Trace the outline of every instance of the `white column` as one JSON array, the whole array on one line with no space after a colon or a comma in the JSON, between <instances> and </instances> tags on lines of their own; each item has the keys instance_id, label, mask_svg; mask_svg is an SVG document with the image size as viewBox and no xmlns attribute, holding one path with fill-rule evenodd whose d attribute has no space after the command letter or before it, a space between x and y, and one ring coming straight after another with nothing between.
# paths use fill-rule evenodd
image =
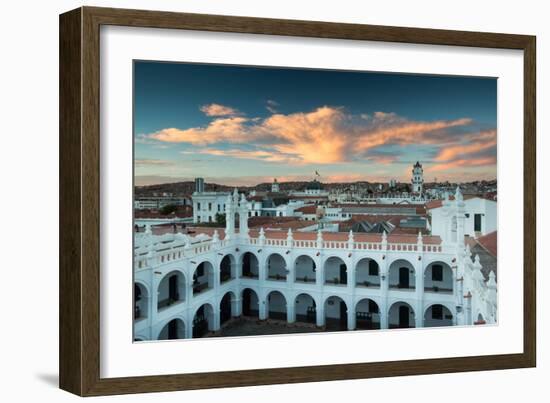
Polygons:
<instances>
[{"instance_id":1,"label":"white column","mask_svg":"<svg viewBox=\"0 0 550 403\"><path fill-rule=\"evenodd\" d=\"M381 329L388 329L389 325L388 299L389 285L389 274L387 264L387 260L384 260L382 264L379 269L380 271L380 282L381 294L379 310L380 310L380 325Z\"/></svg>"},{"instance_id":2,"label":"white column","mask_svg":"<svg viewBox=\"0 0 550 403\"><path fill-rule=\"evenodd\" d=\"M284 258L287 272L286 277L286 282L289 289L292 289L294 284L295 272L295 267L292 256L292 252L291 254L285 256Z\"/></svg>"},{"instance_id":3,"label":"white column","mask_svg":"<svg viewBox=\"0 0 550 403\"><path fill-rule=\"evenodd\" d=\"M221 256L220 256L216 254L216 258L214 259L213 270L213 279L214 287L213 287L217 295L220 286L221 280L221 272L220 274L221 268ZM209 277L207 273L207 278Z\"/></svg>"},{"instance_id":4,"label":"white column","mask_svg":"<svg viewBox=\"0 0 550 403\"><path fill-rule=\"evenodd\" d=\"M415 283L416 303L414 309L415 309L416 327L424 327L423 307L424 309L424 270L423 263L422 259L418 259L415 264L415 277L416 281Z\"/></svg>"},{"instance_id":5,"label":"white column","mask_svg":"<svg viewBox=\"0 0 550 403\"><path fill-rule=\"evenodd\" d=\"M267 272L266 274L267 268L267 263L264 258L259 257L258 260L258 278L260 285L263 285L263 282L265 282L267 277Z\"/></svg>"},{"instance_id":6,"label":"white column","mask_svg":"<svg viewBox=\"0 0 550 403\"><path fill-rule=\"evenodd\" d=\"M353 295L356 285L356 270L354 261L353 257L348 258L350 259L345 259L347 260L346 264L347 272L347 288L349 293Z\"/></svg>"},{"instance_id":7,"label":"white column","mask_svg":"<svg viewBox=\"0 0 550 403\"><path fill-rule=\"evenodd\" d=\"M157 317L158 295L158 287L162 276L160 275L153 274L151 285L151 292L150 290L151 295L149 299L150 305L151 303L150 315L149 317L152 324L157 323Z\"/></svg>"},{"instance_id":8,"label":"white column","mask_svg":"<svg viewBox=\"0 0 550 403\"><path fill-rule=\"evenodd\" d=\"M221 326L220 321L220 310L218 306L216 310L216 308L214 308L213 319L212 329L213 331L217 331L219 330Z\"/></svg>"},{"instance_id":9,"label":"white column","mask_svg":"<svg viewBox=\"0 0 550 403\"><path fill-rule=\"evenodd\" d=\"M324 260L321 254L320 256L316 258L316 266L317 264L316 271L316 285L318 288L322 288L324 283Z\"/></svg>"},{"instance_id":10,"label":"white column","mask_svg":"<svg viewBox=\"0 0 550 403\"><path fill-rule=\"evenodd\" d=\"M235 298L231 300L231 308L232 316L234 317L238 317L242 315L242 299L238 298L240 297L235 297Z\"/></svg>"},{"instance_id":11,"label":"white column","mask_svg":"<svg viewBox=\"0 0 550 403\"><path fill-rule=\"evenodd\" d=\"M267 305L266 300L264 297L263 299L259 301L259 307L258 305L259 315L259 319L262 320L266 320L268 316L267 313Z\"/></svg>"},{"instance_id":12,"label":"white column","mask_svg":"<svg viewBox=\"0 0 550 403\"><path fill-rule=\"evenodd\" d=\"M320 303L317 307L316 305L316 325L319 327L323 327L325 324L325 318L324 307L324 303Z\"/></svg>"},{"instance_id":13,"label":"white column","mask_svg":"<svg viewBox=\"0 0 550 403\"><path fill-rule=\"evenodd\" d=\"M290 300L292 301L287 301L286 307L287 309L287 322L289 323L293 323L296 321L295 302L294 300Z\"/></svg>"},{"instance_id":14,"label":"white column","mask_svg":"<svg viewBox=\"0 0 550 403\"><path fill-rule=\"evenodd\" d=\"M347 316L348 330L355 330L356 328L356 316L355 305L352 304L351 306L347 306Z\"/></svg>"}]
</instances>

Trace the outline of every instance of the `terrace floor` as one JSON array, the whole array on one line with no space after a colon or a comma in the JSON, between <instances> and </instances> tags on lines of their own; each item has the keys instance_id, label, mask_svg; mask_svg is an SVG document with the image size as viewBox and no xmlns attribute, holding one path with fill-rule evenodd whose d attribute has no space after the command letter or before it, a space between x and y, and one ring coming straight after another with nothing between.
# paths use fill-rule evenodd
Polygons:
<instances>
[{"instance_id":1,"label":"terrace floor","mask_svg":"<svg viewBox=\"0 0 550 403\"><path fill-rule=\"evenodd\" d=\"M246 336L269 335L290 334L303 333L322 332L326 330L310 324L304 323L297 323L289 324L284 321L269 319L264 321L260 321L256 319L241 318L237 318L226 322L218 332L207 335L207 337L227 337Z\"/></svg>"}]
</instances>

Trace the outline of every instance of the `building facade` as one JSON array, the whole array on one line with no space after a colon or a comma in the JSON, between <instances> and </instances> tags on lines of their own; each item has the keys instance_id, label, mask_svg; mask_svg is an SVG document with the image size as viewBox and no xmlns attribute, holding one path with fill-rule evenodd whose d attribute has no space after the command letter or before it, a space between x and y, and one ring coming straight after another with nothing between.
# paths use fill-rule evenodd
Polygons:
<instances>
[{"instance_id":1,"label":"building facade","mask_svg":"<svg viewBox=\"0 0 550 403\"><path fill-rule=\"evenodd\" d=\"M478 256L472 256L468 245L464 243L464 223L463 208L458 197L454 204L458 236L455 242L442 242L441 237L400 235L308 232L249 230L247 200L235 193L226 199L226 226L224 230L198 229L192 236L180 233L154 236L150 227L143 233L135 234L134 265L134 336L136 341L200 337L219 330L231 317L252 317L260 320L273 319L336 330L377 329L484 324L497 322L497 287L494 271L484 280Z\"/></svg>"},{"instance_id":2,"label":"building facade","mask_svg":"<svg viewBox=\"0 0 550 403\"><path fill-rule=\"evenodd\" d=\"M144 196L140 197L136 197L134 201L134 208L137 210L158 210L168 205L183 206L191 204L191 200L187 197L161 196Z\"/></svg>"},{"instance_id":3,"label":"building facade","mask_svg":"<svg viewBox=\"0 0 550 403\"><path fill-rule=\"evenodd\" d=\"M465 199L460 195L460 201L463 205L464 223L464 234L474 238L488 234L497 230L497 202L479 197L472 197ZM457 223L455 218L453 218L453 207L457 202L446 197L443 201L436 201L427 204L428 213L431 218L431 222L432 234L440 236L444 240L451 242L457 237Z\"/></svg>"},{"instance_id":4,"label":"building facade","mask_svg":"<svg viewBox=\"0 0 550 403\"><path fill-rule=\"evenodd\" d=\"M225 206L226 200L229 194L228 192L194 192L192 196L193 206L193 223L216 222L216 214L225 214Z\"/></svg>"}]
</instances>

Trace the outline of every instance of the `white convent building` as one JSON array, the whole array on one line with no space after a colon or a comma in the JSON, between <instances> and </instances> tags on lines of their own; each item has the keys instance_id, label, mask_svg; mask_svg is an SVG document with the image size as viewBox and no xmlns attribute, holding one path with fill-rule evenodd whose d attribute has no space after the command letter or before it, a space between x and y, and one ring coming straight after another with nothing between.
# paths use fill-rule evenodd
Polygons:
<instances>
[{"instance_id":1,"label":"white convent building","mask_svg":"<svg viewBox=\"0 0 550 403\"><path fill-rule=\"evenodd\" d=\"M494 272L484 279L478 255L473 256L464 240L464 201L458 188L454 200L448 202L446 218L457 225L446 227L453 237L346 233L249 230L247 200L235 192L225 200L226 228L218 231L212 228L195 228L192 234L173 233L155 236L149 226L144 233L135 233L134 264L134 337L136 341L199 337L217 332L225 322L234 317L277 320L299 325L335 330L379 329L482 324L497 323L497 286ZM239 226L234 225L238 215Z\"/></svg>"}]
</instances>

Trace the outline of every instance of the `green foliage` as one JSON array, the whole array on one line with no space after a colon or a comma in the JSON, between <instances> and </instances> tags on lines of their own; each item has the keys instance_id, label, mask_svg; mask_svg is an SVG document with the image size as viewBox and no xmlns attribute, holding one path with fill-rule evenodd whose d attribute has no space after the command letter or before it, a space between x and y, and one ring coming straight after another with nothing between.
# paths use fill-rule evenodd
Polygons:
<instances>
[{"instance_id":1,"label":"green foliage","mask_svg":"<svg viewBox=\"0 0 550 403\"><path fill-rule=\"evenodd\" d=\"M217 224L221 226L225 226L226 224L226 218L225 214L219 213L217 213L215 217L215 220Z\"/></svg>"},{"instance_id":2,"label":"green foliage","mask_svg":"<svg viewBox=\"0 0 550 403\"><path fill-rule=\"evenodd\" d=\"M170 205L166 205L160 209L160 213L163 215L167 215L171 214L177 210L177 206L172 204L168 204Z\"/></svg>"}]
</instances>

